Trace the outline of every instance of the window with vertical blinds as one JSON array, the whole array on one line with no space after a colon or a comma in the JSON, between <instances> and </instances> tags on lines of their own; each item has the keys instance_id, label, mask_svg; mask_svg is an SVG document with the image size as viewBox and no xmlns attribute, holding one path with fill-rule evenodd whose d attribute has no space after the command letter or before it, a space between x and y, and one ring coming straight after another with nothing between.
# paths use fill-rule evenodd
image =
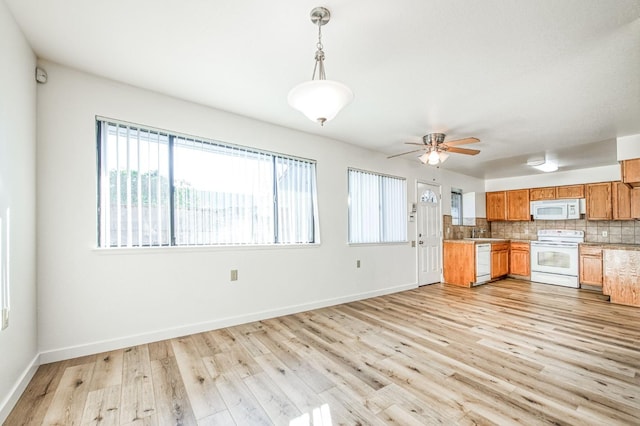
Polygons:
<instances>
[{"instance_id":1,"label":"window with vertical blinds","mask_svg":"<svg viewBox=\"0 0 640 426\"><path fill-rule=\"evenodd\" d=\"M353 169L348 169L349 211L349 243L390 243L407 241L407 210L406 183L405 179Z\"/></svg>"},{"instance_id":2,"label":"window with vertical blinds","mask_svg":"<svg viewBox=\"0 0 640 426\"><path fill-rule=\"evenodd\" d=\"M232 245L307 244L316 242L317 229L316 176L315 162L209 140L199 139L107 120L98 120L99 186L99 246L104 247L120 247Z\"/></svg>"}]
</instances>

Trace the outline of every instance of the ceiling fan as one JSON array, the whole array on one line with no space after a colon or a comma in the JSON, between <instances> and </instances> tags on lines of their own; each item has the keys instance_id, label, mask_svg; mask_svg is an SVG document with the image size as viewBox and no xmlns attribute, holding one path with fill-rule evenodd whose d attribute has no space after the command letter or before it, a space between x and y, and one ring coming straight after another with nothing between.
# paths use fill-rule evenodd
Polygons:
<instances>
[{"instance_id":1,"label":"ceiling fan","mask_svg":"<svg viewBox=\"0 0 640 426\"><path fill-rule=\"evenodd\" d=\"M398 154L387 157L392 158L416 152L425 151L419 158L422 163L433 165L444 162L449 157L449 153L456 153L468 155L475 155L479 153L479 150L463 148L459 148L456 146L480 142L480 140L474 137L465 138L446 142L444 142L446 135L442 133L430 133L422 137L422 143L409 142L405 142L405 144L422 146L421 148Z\"/></svg>"}]
</instances>

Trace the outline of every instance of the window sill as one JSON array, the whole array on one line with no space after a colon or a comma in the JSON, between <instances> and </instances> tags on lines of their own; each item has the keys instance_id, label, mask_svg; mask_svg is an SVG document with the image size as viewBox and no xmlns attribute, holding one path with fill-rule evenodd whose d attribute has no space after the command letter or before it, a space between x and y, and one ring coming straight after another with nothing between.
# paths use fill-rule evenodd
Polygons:
<instances>
[{"instance_id":1,"label":"window sill","mask_svg":"<svg viewBox=\"0 0 640 426\"><path fill-rule=\"evenodd\" d=\"M400 242L389 242L367 243L348 243L346 244L350 247L375 246L400 246L409 245L409 241L404 241Z\"/></svg>"},{"instance_id":2,"label":"window sill","mask_svg":"<svg viewBox=\"0 0 640 426\"><path fill-rule=\"evenodd\" d=\"M296 244L242 245L205 246L179 246L133 247L107 247L109 248L94 247L92 251L100 254L109 255L147 254L170 253L191 253L238 251L255 250L310 249L320 247L321 243L314 243L310 244Z\"/></svg>"}]
</instances>

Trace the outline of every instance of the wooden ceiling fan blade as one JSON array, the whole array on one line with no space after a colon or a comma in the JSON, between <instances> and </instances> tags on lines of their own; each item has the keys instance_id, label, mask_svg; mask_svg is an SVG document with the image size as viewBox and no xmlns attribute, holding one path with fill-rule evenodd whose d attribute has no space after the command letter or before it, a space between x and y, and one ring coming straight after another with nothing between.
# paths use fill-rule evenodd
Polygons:
<instances>
[{"instance_id":1,"label":"wooden ceiling fan blade","mask_svg":"<svg viewBox=\"0 0 640 426\"><path fill-rule=\"evenodd\" d=\"M387 159L389 159L401 156L408 154L417 152L425 150L423 149L416 149L418 150L414 150L398 154L392 155L387 157Z\"/></svg>"},{"instance_id":2,"label":"wooden ceiling fan blade","mask_svg":"<svg viewBox=\"0 0 640 426\"><path fill-rule=\"evenodd\" d=\"M429 146L423 143L407 142L405 142L405 144L421 146L426 146L424 147Z\"/></svg>"},{"instance_id":3,"label":"wooden ceiling fan blade","mask_svg":"<svg viewBox=\"0 0 640 426\"><path fill-rule=\"evenodd\" d=\"M458 154L474 155L480 153L480 150L471 149L459 148L451 147L447 149L447 152L460 153Z\"/></svg>"},{"instance_id":4,"label":"wooden ceiling fan blade","mask_svg":"<svg viewBox=\"0 0 640 426\"><path fill-rule=\"evenodd\" d=\"M466 138L450 141L443 142L445 146L446 145L450 147L462 145L467 144L477 143L481 141L477 138L473 137L468 137L470 138Z\"/></svg>"}]
</instances>

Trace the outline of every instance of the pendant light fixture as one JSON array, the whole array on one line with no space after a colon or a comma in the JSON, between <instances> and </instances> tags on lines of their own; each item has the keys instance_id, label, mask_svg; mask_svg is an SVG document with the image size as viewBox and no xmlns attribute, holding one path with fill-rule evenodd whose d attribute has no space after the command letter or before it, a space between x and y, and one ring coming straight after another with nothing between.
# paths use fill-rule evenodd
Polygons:
<instances>
[{"instance_id":1,"label":"pendant light fixture","mask_svg":"<svg viewBox=\"0 0 640 426\"><path fill-rule=\"evenodd\" d=\"M288 102L290 106L300 111L311 120L317 122L322 126L327 121L332 119L347 105L353 100L353 93L345 84L335 81L326 79L324 64L325 55L323 49L321 27L330 21L330 11L323 7L316 7L311 12L311 21L318 26L318 35L317 50L315 54L315 64L311 81L304 82L294 87L288 94Z\"/></svg>"}]
</instances>

